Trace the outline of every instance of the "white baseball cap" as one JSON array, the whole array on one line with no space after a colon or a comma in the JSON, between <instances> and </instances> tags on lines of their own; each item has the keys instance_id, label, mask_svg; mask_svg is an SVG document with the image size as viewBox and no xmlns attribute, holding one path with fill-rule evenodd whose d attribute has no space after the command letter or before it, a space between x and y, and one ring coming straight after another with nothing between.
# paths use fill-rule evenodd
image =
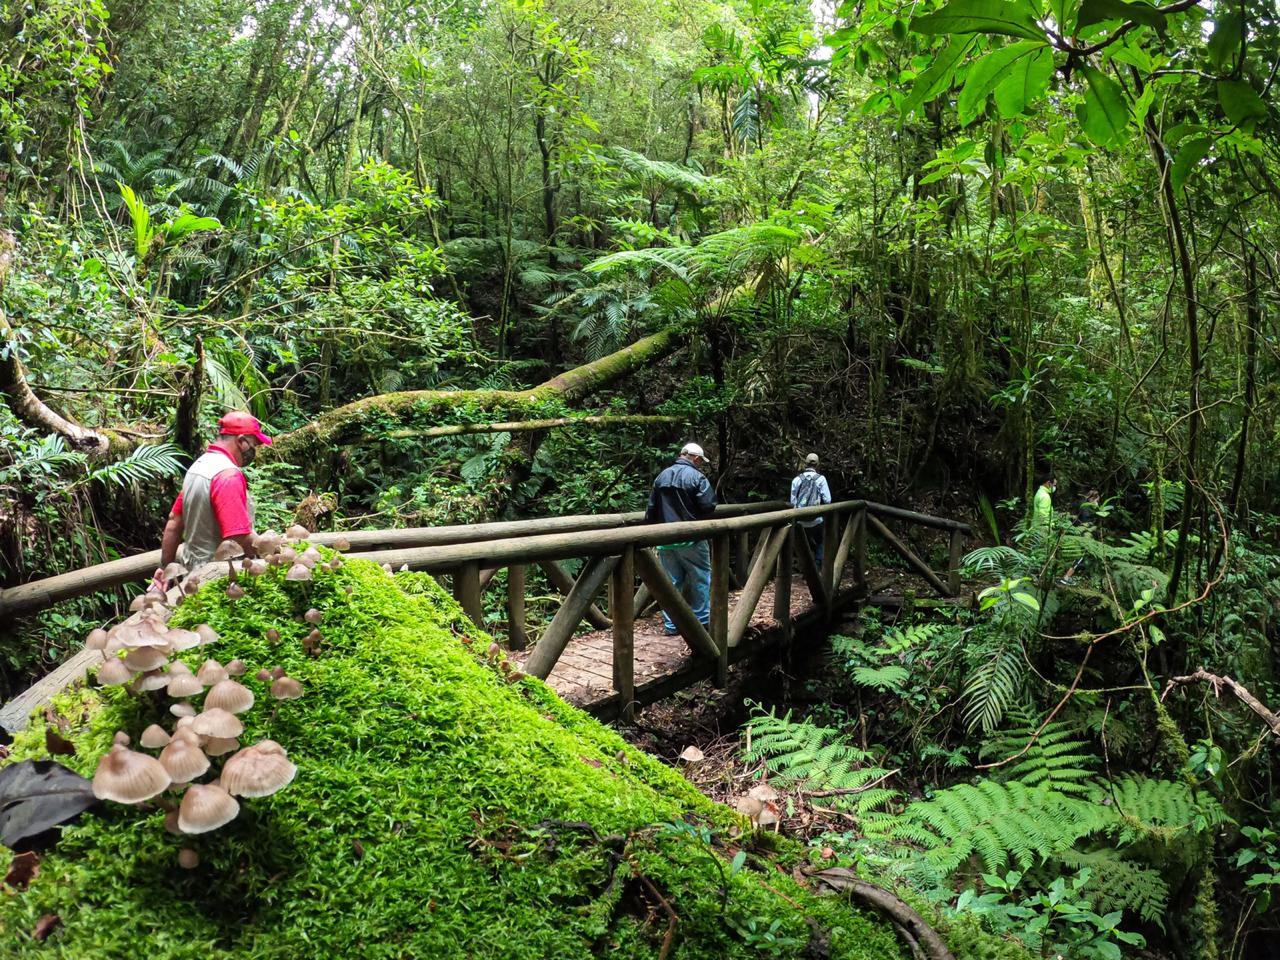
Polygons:
<instances>
[{"instance_id":1,"label":"white baseball cap","mask_svg":"<svg viewBox=\"0 0 1280 960\"><path fill-rule=\"evenodd\" d=\"M684 445L680 452L680 456L691 455L704 459L708 459L702 447L698 443L690 442Z\"/></svg>"}]
</instances>

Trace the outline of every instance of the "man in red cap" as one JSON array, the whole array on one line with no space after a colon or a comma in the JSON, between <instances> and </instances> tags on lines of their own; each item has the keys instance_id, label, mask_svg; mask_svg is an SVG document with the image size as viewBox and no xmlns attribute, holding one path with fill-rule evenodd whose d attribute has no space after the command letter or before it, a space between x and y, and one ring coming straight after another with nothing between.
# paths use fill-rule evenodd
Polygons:
<instances>
[{"instance_id":1,"label":"man in red cap","mask_svg":"<svg viewBox=\"0 0 1280 960\"><path fill-rule=\"evenodd\" d=\"M163 533L161 549L161 568L156 571L152 586L159 589L168 587L162 569L176 559L190 570L211 560L219 544L228 539L240 544L246 556L253 556L253 511L243 467L254 461L258 446L273 443L262 431L260 422L247 413L234 411L223 416L219 422L219 436L191 466L185 475L182 491L175 501Z\"/></svg>"}]
</instances>

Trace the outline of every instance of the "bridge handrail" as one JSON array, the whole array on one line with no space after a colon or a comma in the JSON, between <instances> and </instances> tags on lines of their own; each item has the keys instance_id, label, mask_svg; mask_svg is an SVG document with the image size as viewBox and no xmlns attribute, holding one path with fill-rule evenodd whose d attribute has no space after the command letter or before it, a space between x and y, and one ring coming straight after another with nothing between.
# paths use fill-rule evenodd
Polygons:
<instances>
[{"instance_id":1,"label":"bridge handrail","mask_svg":"<svg viewBox=\"0 0 1280 960\"><path fill-rule=\"evenodd\" d=\"M850 500L819 506L755 513L729 518L630 526L605 530L516 537L467 543L426 546L348 554L352 558L372 559L396 568L406 565L411 569L435 573L447 572L469 563L485 566L503 566L582 557L615 555L628 546L650 547L708 539L717 535L755 531L775 527L788 522L843 514L869 506L864 500Z\"/></svg>"},{"instance_id":2,"label":"bridge handrail","mask_svg":"<svg viewBox=\"0 0 1280 960\"><path fill-rule=\"evenodd\" d=\"M574 515L499 522L391 529L385 530L317 533L310 540L328 546L340 538L347 539L353 550L380 547L410 547L466 543L525 535L565 533L614 528L643 523L644 512ZM0 591L0 620L39 611L65 600L149 578L160 563L160 550L153 550L42 579ZM785 501L766 501L757 503L728 504L717 506L717 516L736 516L776 510L785 506Z\"/></svg>"}]
</instances>

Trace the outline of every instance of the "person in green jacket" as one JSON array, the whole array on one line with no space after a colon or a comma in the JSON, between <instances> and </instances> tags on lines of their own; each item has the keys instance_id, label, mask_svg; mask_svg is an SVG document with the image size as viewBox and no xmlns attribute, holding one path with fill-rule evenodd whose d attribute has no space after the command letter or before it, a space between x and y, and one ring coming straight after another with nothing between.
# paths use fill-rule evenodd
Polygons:
<instances>
[{"instance_id":1,"label":"person in green jacket","mask_svg":"<svg viewBox=\"0 0 1280 960\"><path fill-rule=\"evenodd\" d=\"M1030 528L1047 532L1051 526L1053 511L1053 495L1057 488L1057 479L1050 474L1040 486L1034 496Z\"/></svg>"}]
</instances>

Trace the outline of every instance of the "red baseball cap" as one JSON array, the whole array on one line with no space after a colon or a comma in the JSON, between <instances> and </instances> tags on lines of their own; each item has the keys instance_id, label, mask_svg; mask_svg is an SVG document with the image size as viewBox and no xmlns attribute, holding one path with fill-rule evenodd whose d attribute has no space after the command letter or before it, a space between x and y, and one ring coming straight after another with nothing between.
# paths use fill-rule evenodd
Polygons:
<instances>
[{"instance_id":1,"label":"red baseball cap","mask_svg":"<svg viewBox=\"0 0 1280 960\"><path fill-rule=\"evenodd\" d=\"M241 435L254 436L262 445L272 445L272 439L262 432L260 422L248 413L239 411L233 411L224 415L219 422L219 433L223 435Z\"/></svg>"}]
</instances>

